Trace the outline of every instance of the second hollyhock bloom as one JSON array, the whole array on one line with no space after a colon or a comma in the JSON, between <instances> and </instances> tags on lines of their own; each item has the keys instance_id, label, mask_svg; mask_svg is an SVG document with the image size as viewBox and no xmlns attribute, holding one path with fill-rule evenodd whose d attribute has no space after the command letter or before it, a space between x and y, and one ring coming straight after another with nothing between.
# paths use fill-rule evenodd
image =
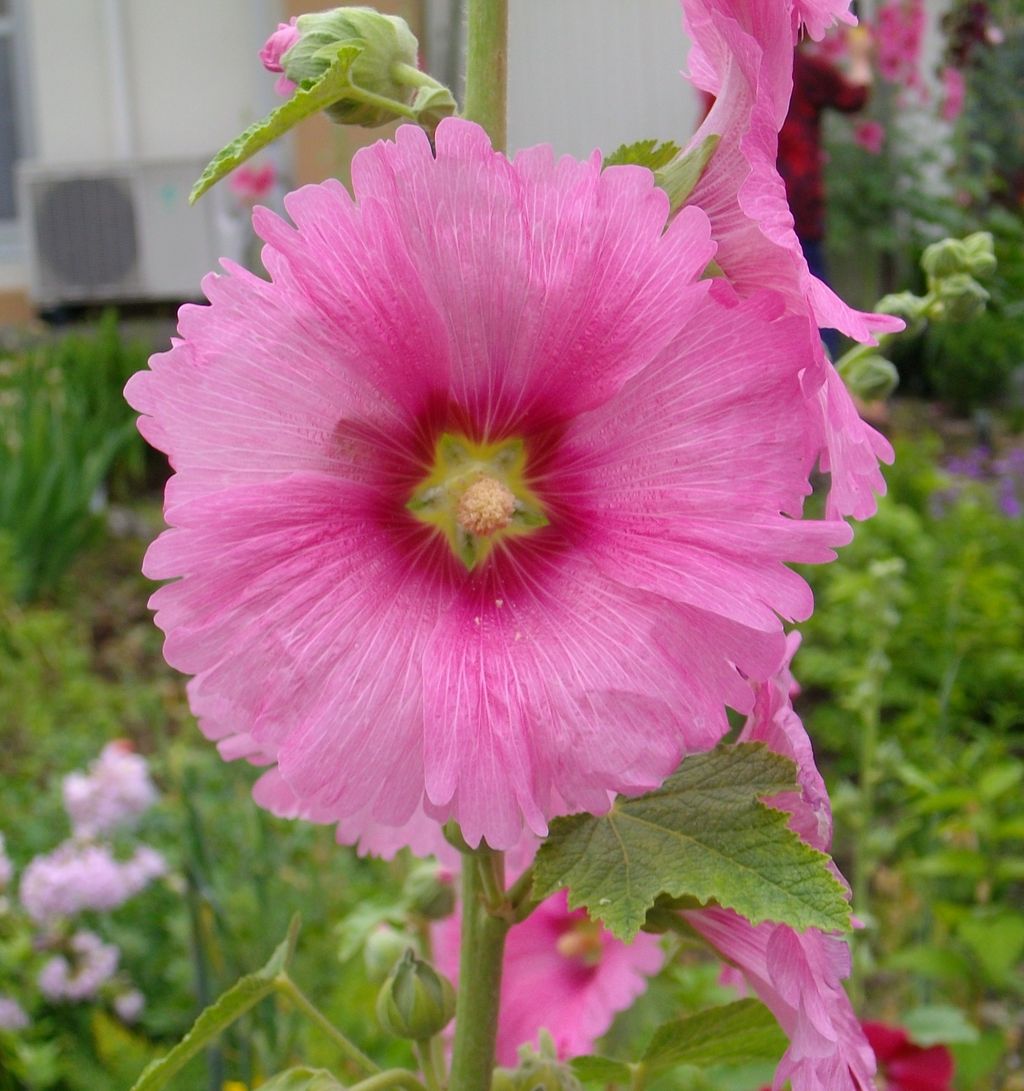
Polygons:
<instances>
[{"instance_id":1,"label":"second hollyhock bloom","mask_svg":"<svg viewBox=\"0 0 1024 1091\"><path fill-rule=\"evenodd\" d=\"M616 1014L627 1008L645 990L648 978L659 971L665 958L657 937L641 933L630 945L622 942L588 918L583 910L568 910L566 891L560 891L545 901L523 922L514 926L508 934L504 958L496 1058L499 1065L515 1065L518 1047L528 1044L537 1047L541 1029L550 1033L559 1057L564 1059L592 1051L597 1039L608 1030ZM455 981L459 965L459 916L448 918L435 927L436 951L439 968Z\"/></svg>"},{"instance_id":2,"label":"second hollyhock bloom","mask_svg":"<svg viewBox=\"0 0 1024 1091\"><path fill-rule=\"evenodd\" d=\"M954 1072L954 1061L950 1050L944 1045L923 1047L912 1042L906 1030L878 1022L864 1022L863 1028L883 1074L887 1091L951 1091Z\"/></svg>"},{"instance_id":3,"label":"second hollyhock bloom","mask_svg":"<svg viewBox=\"0 0 1024 1091\"><path fill-rule=\"evenodd\" d=\"M811 274L796 235L784 185L776 167L779 132L788 110L792 89L792 57L796 38L803 26L817 35L834 19L847 17L849 4L843 0L816 2L779 0L686 0L682 11L693 44L689 60L692 80L699 89L715 97L715 103L690 145L695 148L708 136L718 135L721 141L687 203L707 211L717 245L716 262L743 297L769 286L783 294L789 312L804 318L816 335L817 327L835 327L858 341L874 342L876 333L901 329L903 321L884 315L867 314L851 309L823 282ZM871 516L876 506L875 495L885 492L878 460L891 461L893 452L886 440L861 420L843 382L818 343L814 359L803 375L804 392L817 420L816 448L822 469L832 476L827 510L830 518Z\"/></svg>"},{"instance_id":4,"label":"second hollyhock bloom","mask_svg":"<svg viewBox=\"0 0 1024 1091\"><path fill-rule=\"evenodd\" d=\"M166 533L149 549L145 569L153 579L176 579L152 599L170 663L196 676L188 692L203 729L228 755L273 765L256 796L286 813L341 822L345 837L454 817L468 841L505 849L558 813L607 810L610 792L639 793L659 785L685 754L712 747L728 730L725 705L750 710L752 680L769 678L785 654L781 620L810 614L811 591L783 562L828 560L850 534L846 525L799 520L814 454L815 419L801 385L813 351L808 325L768 292L742 300L723 282L701 278L715 250L705 213L686 209L667 226L668 200L645 169L559 159L542 146L505 159L473 123L447 119L438 127L435 150L413 126L358 154L353 165L354 201L337 181L303 188L285 200L294 228L263 208L254 214L271 283L235 267L203 284L212 305L182 308L179 340L127 387L145 436L171 456Z\"/></svg>"}]
</instances>

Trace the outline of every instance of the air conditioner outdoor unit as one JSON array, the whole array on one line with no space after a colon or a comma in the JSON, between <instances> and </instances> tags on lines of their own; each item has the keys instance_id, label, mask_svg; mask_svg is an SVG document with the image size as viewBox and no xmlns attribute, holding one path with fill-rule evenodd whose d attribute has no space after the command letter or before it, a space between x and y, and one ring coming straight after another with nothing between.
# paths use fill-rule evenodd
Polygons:
<instances>
[{"instance_id":1,"label":"air conditioner outdoor unit","mask_svg":"<svg viewBox=\"0 0 1024 1091\"><path fill-rule=\"evenodd\" d=\"M24 162L18 165L20 209L27 233L31 296L41 307L80 302L176 301L200 297L199 284L204 274L216 267L219 256L237 250L239 213L231 208L230 196L215 191L191 208L186 197L206 161L179 159L64 165Z\"/></svg>"}]
</instances>

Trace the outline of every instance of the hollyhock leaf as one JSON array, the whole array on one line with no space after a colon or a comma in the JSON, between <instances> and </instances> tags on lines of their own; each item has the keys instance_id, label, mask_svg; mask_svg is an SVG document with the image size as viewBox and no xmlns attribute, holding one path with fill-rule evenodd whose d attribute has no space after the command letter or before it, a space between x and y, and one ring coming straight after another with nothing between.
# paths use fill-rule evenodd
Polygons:
<instances>
[{"instance_id":1,"label":"hollyhock leaf","mask_svg":"<svg viewBox=\"0 0 1024 1091\"><path fill-rule=\"evenodd\" d=\"M342 1091L343 1087L327 1070L304 1067L297 1067L279 1073L260 1085L262 1091Z\"/></svg>"},{"instance_id":2,"label":"hollyhock leaf","mask_svg":"<svg viewBox=\"0 0 1024 1091\"><path fill-rule=\"evenodd\" d=\"M604 167L616 165L639 165L655 171L665 166L675 158L681 150L679 146L673 142L659 142L653 138L629 144L623 144L603 160Z\"/></svg>"},{"instance_id":3,"label":"hollyhock leaf","mask_svg":"<svg viewBox=\"0 0 1024 1091\"><path fill-rule=\"evenodd\" d=\"M978 1041L979 1035L977 1028L970 1023L959 1008L949 1005L925 1005L914 1009L906 1013L902 1020L903 1026L912 1041L918 1046L927 1047L938 1044L971 1043Z\"/></svg>"},{"instance_id":4,"label":"hollyhock leaf","mask_svg":"<svg viewBox=\"0 0 1024 1091\"><path fill-rule=\"evenodd\" d=\"M186 1063L241 1016L274 991L278 977L286 972L292 960L300 924L300 917L296 914L292 919L287 935L262 968L240 979L199 1015L185 1037L164 1056L148 1065L130 1091L159 1091L183 1068Z\"/></svg>"},{"instance_id":5,"label":"hollyhock leaf","mask_svg":"<svg viewBox=\"0 0 1024 1091\"><path fill-rule=\"evenodd\" d=\"M704 1067L720 1064L738 1064L761 1060L778 1061L786 1047L786 1038L768 1009L758 1001L745 999L667 1023L658 1028L640 1060L652 1074L683 1064Z\"/></svg>"},{"instance_id":6,"label":"hollyhock leaf","mask_svg":"<svg viewBox=\"0 0 1024 1091\"><path fill-rule=\"evenodd\" d=\"M337 46L337 55L332 65L315 82L297 89L290 99L261 120L256 122L219 151L203 171L189 195L189 203L193 204L218 181L272 142L303 119L338 101L349 86L349 74L352 64L362 51L362 46L349 43Z\"/></svg>"},{"instance_id":7,"label":"hollyhock leaf","mask_svg":"<svg viewBox=\"0 0 1024 1091\"><path fill-rule=\"evenodd\" d=\"M535 897L544 898L563 886L568 887L571 908L583 907L618 937L627 941L636 935L659 895L690 896L731 908L753 922L780 921L799 929L848 930L849 908L841 885L828 870L828 857L804 843L786 827L789 815L762 805L759 798L796 790L793 763L758 744L740 744L690 756L659 790L634 798L620 797L605 816L579 814L556 820L535 861Z\"/></svg>"},{"instance_id":8,"label":"hollyhock leaf","mask_svg":"<svg viewBox=\"0 0 1024 1091\"><path fill-rule=\"evenodd\" d=\"M669 196L670 206L673 211L681 207L700 180L721 139L720 134L710 134L700 142L668 163L655 169L657 183Z\"/></svg>"},{"instance_id":9,"label":"hollyhock leaf","mask_svg":"<svg viewBox=\"0 0 1024 1091\"><path fill-rule=\"evenodd\" d=\"M628 1085L632 1076L631 1066L627 1063L596 1055L586 1055L572 1059L570 1065L574 1074L581 1082L602 1084L617 1083Z\"/></svg>"}]
</instances>

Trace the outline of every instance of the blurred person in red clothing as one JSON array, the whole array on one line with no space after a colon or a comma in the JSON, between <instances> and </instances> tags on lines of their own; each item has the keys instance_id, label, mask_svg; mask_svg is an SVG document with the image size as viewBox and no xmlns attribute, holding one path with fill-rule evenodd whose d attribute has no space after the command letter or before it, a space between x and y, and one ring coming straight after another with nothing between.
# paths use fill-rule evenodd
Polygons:
<instances>
[{"instance_id":1,"label":"blurred person in red clothing","mask_svg":"<svg viewBox=\"0 0 1024 1091\"><path fill-rule=\"evenodd\" d=\"M797 235L812 274L827 282L824 257L825 205L821 119L826 108L848 113L860 110L867 102L873 77L870 60L872 47L870 35L864 29L856 28L848 33L847 45L850 62L845 73L825 57L812 53L805 39L797 46L794 56L793 89L789 110L779 135L778 168L784 180ZM827 330L823 336L833 356L838 348L838 334Z\"/></svg>"}]
</instances>

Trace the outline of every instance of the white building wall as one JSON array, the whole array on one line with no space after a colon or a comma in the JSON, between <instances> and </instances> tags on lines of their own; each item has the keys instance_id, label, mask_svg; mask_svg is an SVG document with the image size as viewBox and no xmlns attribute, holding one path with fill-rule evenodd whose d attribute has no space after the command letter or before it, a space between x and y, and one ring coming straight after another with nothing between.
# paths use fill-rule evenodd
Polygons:
<instances>
[{"instance_id":1,"label":"white building wall","mask_svg":"<svg viewBox=\"0 0 1024 1091\"><path fill-rule=\"evenodd\" d=\"M694 132L700 115L697 95L682 76L688 44L683 32L679 0L511 0L509 56L509 141L512 149L542 142L551 143L556 151L585 157L597 146L607 153L623 143L650 138L683 142Z\"/></svg>"}]
</instances>

